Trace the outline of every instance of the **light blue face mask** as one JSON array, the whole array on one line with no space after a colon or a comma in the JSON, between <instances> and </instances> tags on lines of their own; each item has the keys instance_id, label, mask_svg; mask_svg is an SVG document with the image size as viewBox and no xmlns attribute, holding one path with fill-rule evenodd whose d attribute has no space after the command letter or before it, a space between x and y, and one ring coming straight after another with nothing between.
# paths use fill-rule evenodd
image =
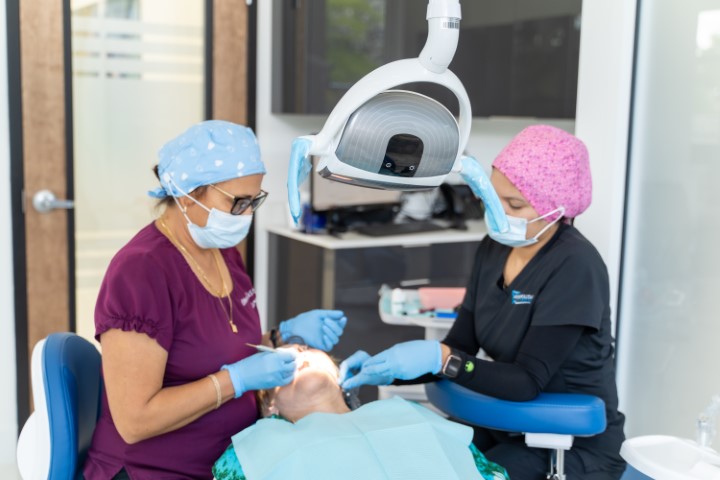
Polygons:
<instances>
[{"instance_id":1,"label":"light blue face mask","mask_svg":"<svg viewBox=\"0 0 720 480\"><path fill-rule=\"evenodd\" d=\"M248 236L254 215L250 214L233 215L213 208L209 210L203 205L198 202L199 205L209 211L209 216L205 227L201 227L191 222L184 211L183 214L188 221L188 229L191 236L195 243L202 248L217 248L221 249L233 247L237 245Z\"/></svg>"},{"instance_id":2,"label":"light blue face mask","mask_svg":"<svg viewBox=\"0 0 720 480\"><path fill-rule=\"evenodd\" d=\"M199 247L207 249L212 248L217 248L221 249L233 247L239 244L242 240L246 238L249 232L253 218L252 214L233 215L214 208L210 209L191 196L181 191L186 196L205 210L209 212L208 220L205 226L201 227L193 223L186 214L185 209L179 203L175 197L173 197L188 223L188 230L193 240ZM174 185L179 191L181 189L175 185Z\"/></svg>"},{"instance_id":3,"label":"light blue face mask","mask_svg":"<svg viewBox=\"0 0 720 480\"><path fill-rule=\"evenodd\" d=\"M543 235L549 228L560 220L563 216L565 209L561 206L554 210L529 221L524 218L520 218L506 215L507 220L510 228L504 232L500 232L491 227L488 228L488 235L497 242L510 247L516 248L529 246L538 242L539 237ZM527 225L538 221L559 212L560 214L556 219L551 222L533 237L528 239L527 236ZM487 221L486 225L491 225Z\"/></svg>"}]
</instances>

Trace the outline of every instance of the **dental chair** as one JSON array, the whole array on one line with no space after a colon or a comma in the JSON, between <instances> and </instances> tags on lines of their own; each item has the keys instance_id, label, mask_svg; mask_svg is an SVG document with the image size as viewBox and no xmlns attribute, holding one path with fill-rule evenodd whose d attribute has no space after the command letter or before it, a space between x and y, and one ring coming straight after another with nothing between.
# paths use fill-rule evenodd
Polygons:
<instances>
[{"instance_id":1,"label":"dental chair","mask_svg":"<svg viewBox=\"0 0 720 480\"><path fill-rule=\"evenodd\" d=\"M566 480L564 469L564 453L571 448L575 436L592 436L603 432L606 427L605 404L601 399L590 395L576 394L542 393L532 400L525 402L505 401L474 392L448 380L443 380L426 384L425 388L428 399L436 407L451 417L470 424L496 430L525 433L525 443L531 447L555 450L555 455L550 456L548 479L557 480Z\"/></svg>"},{"instance_id":2,"label":"dental chair","mask_svg":"<svg viewBox=\"0 0 720 480\"><path fill-rule=\"evenodd\" d=\"M23 480L72 480L80 477L80 471L90 444L100 410L101 376L101 357L97 349L88 341L72 333L54 333L38 343L33 350L31 364L32 390L35 410L24 425L18 441L17 456L19 470Z\"/></svg>"}]
</instances>

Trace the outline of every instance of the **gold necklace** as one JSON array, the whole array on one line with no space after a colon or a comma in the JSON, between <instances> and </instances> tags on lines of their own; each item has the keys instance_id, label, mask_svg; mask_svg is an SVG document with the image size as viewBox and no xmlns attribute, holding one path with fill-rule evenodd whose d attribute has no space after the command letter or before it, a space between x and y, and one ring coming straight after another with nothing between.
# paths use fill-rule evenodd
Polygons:
<instances>
[{"instance_id":1,"label":"gold necklace","mask_svg":"<svg viewBox=\"0 0 720 480\"><path fill-rule=\"evenodd\" d=\"M211 250L218 274L221 280L221 290L216 295L220 303L220 305L232 329L233 333L238 333L238 329L233 320L233 311L232 300L228 291L222 274L218 257L220 253L216 250ZM177 239L161 217L158 220L163 229L173 244L180 250L182 254L192 262L200 275L202 280L209 290L214 291L213 286L206 275L203 269L186 248ZM228 305L228 309L226 309L223 301L223 297L227 297Z\"/></svg>"},{"instance_id":2,"label":"gold necklace","mask_svg":"<svg viewBox=\"0 0 720 480\"><path fill-rule=\"evenodd\" d=\"M234 323L233 318L233 306L231 297L229 291L227 290L221 270L219 260L219 256L220 254L218 250L213 250L213 257L215 261L216 267L221 280L222 290L221 295L219 298L221 307L226 316L227 317L233 333L238 333L237 327ZM227 298L228 304L228 310L226 310L224 305L222 301L223 298Z\"/></svg>"}]
</instances>

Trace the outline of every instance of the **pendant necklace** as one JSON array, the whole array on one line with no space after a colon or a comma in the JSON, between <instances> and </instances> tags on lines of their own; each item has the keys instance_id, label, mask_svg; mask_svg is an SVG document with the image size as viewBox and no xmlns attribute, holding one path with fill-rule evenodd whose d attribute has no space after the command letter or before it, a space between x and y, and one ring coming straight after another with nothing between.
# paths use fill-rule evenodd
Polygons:
<instances>
[{"instance_id":1,"label":"pendant necklace","mask_svg":"<svg viewBox=\"0 0 720 480\"><path fill-rule=\"evenodd\" d=\"M199 264L185 247L177 240L172 232L165 223L162 217L158 219L160 224L170 240L181 252L193 264L200 275L203 282L210 291L218 298L221 307L228 321L233 333L238 333L238 329L233 320L233 308L231 296L227 288L221 271L219 259L219 252L216 248L211 251L214 259L218 274L221 280L221 290L216 293L212 284ZM228 306L226 309L223 298L227 298Z\"/></svg>"}]
</instances>

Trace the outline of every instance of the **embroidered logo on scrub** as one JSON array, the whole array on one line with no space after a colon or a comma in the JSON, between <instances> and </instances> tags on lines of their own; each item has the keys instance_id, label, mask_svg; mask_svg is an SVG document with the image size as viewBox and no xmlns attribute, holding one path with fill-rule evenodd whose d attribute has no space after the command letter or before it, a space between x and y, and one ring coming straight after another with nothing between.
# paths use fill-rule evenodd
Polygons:
<instances>
[{"instance_id":1,"label":"embroidered logo on scrub","mask_svg":"<svg viewBox=\"0 0 720 480\"><path fill-rule=\"evenodd\" d=\"M255 294L256 296L255 288L251 288L250 290L246 291L242 299L241 298L241 303L243 306L247 306L250 302L252 310L256 308L256 299Z\"/></svg>"},{"instance_id":2,"label":"embroidered logo on scrub","mask_svg":"<svg viewBox=\"0 0 720 480\"><path fill-rule=\"evenodd\" d=\"M468 374L474 370L474 364L472 361L467 361L465 364L464 369Z\"/></svg>"},{"instance_id":3,"label":"embroidered logo on scrub","mask_svg":"<svg viewBox=\"0 0 720 480\"><path fill-rule=\"evenodd\" d=\"M516 305L531 304L535 296L531 294L526 294L516 290L512 290L511 294L512 296L512 304Z\"/></svg>"}]
</instances>

